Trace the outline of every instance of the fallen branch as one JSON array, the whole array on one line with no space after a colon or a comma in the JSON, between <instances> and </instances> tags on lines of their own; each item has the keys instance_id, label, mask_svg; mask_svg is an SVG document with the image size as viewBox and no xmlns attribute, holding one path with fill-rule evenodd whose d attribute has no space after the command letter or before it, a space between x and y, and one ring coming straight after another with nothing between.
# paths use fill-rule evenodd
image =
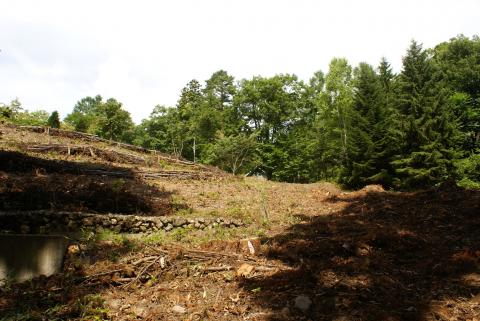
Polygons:
<instances>
[{"instance_id":1,"label":"fallen branch","mask_svg":"<svg viewBox=\"0 0 480 321\"><path fill-rule=\"evenodd\" d=\"M121 283L122 285L128 282L132 282L135 278L115 278L111 280L115 282L116 283Z\"/></svg>"},{"instance_id":2,"label":"fallen branch","mask_svg":"<svg viewBox=\"0 0 480 321\"><path fill-rule=\"evenodd\" d=\"M144 178L146 179L165 178L170 178L191 179L205 179L214 175L204 172L182 171L158 171L156 172L139 172L138 174Z\"/></svg>"},{"instance_id":3,"label":"fallen branch","mask_svg":"<svg viewBox=\"0 0 480 321\"><path fill-rule=\"evenodd\" d=\"M231 266L219 266L217 267L208 267L201 269L205 272L216 272L225 271L229 271L235 269Z\"/></svg>"},{"instance_id":4,"label":"fallen branch","mask_svg":"<svg viewBox=\"0 0 480 321\"><path fill-rule=\"evenodd\" d=\"M113 274L115 273L124 271L124 269L115 269L117 270L113 270L105 272L95 274L82 277L86 280L102 276L107 275Z\"/></svg>"},{"instance_id":5,"label":"fallen branch","mask_svg":"<svg viewBox=\"0 0 480 321\"><path fill-rule=\"evenodd\" d=\"M156 248L148 244L145 244L145 246L153 250L158 253L163 254L170 254L170 252L168 251Z\"/></svg>"},{"instance_id":6,"label":"fallen branch","mask_svg":"<svg viewBox=\"0 0 480 321\"><path fill-rule=\"evenodd\" d=\"M149 257L145 257L135 261L131 263L131 264L135 266L147 261L149 261L153 259L157 259L159 257L157 256L147 256Z\"/></svg>"},{"instance_id":7,"label":"fallen branch","mask_svg":"<svg viewBox=\"0 0 480 321\"><path fill-rule=\"evenodd\" d=\"M25 148L29 151L38 152L46 152L53 151L64 154L71 155L79 154L92 157L94 158L98 157L108 161L115 162L120 162L136 164L144 164L147 162L144 158L134 155L126 153L122 153L117 151L107 149L103 149L92 146L78 146L55 144L44 144L42 145L30 145Z\"/></svg>"},{"instance_id":8,"label":"fallen branch","mask_svg":"<svg viewBox=\"0 0 480 321\"><path fill-rule=\"evenodd\" d=\"M26 150L40 153L53 151L69 155L77 155L79 154L95 158L100 158L111 162L115 162L137 164L147 164L147 160L141 157L112 150L98 148L93 146L78 146L55 144L48 144L44 145L31 145L25 146ZM145 179L167 178L190 179L206 179L213 176L213 173L204 171L192 171L170 170L158 170L160 171L144 172L137 172L137 175ZM98 174L113 176L121 176L124 174L111 172L102 172ZM169 159L171 162L173 159Z\"/></svg>"},{"instance_id":9,"label":"fallen branch","mask_svg":"<svg viewBox=\"0 0 480 321\"><path fill-rule=\"evenodd\" d=\"M201 254L205 255L216 256L228 257L237 258L242 257L242 255L236 254L230 254L218 252L209 251L201 250L185 250L186 252L193 253Z\"/></svg>"},{"instance_id":10,"label":"fallen branch","mask_svg":"<svg viewBox=\"0 0 480 321\"><path fill-rule=\"evenodd\" d=\"M155 263L161 259L161 257L157 257L156 259L142 269L141 272L138 273L135 278L134 278L129 282L122 285L122 287L126 287L133 283L134 282L138 281L140 278L142 276L147 272L149 268L155 264Z\"/></svg>"},{"instance_id":11,"label":"fallen branch","mask_svg":"<svg viewBox=\"0 0 480 321\"><path fill-rule=\"evenodd\" d=\"M140 152L151 154L155 154L158 158L169 161L185 165L197 165L193 162L187 161L185 160L172 158L157 151L134 145L108 140L95 135L85 133L52 128L39 126L14 126L19 129L39 133L44 133L53 136L58 136L70 138L79 139L86 141L97 142L102 142L114 146L118 146L127 149Z\"/></svg>"}]
</instances>

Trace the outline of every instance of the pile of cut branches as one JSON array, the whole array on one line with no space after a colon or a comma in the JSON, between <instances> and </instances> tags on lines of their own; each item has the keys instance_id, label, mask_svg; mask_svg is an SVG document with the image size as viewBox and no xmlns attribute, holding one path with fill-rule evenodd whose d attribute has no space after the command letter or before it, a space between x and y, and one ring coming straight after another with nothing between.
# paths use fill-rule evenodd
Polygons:
<instances>
[{"instance_id":1,"label":"pile of cut branches","mask_svg":"<svg viewBox=\"0 0 480 321\"><path fill-rule=\"evenodd\" d=\"M114 150L104 149L98 148L94 146L82 145L72 145L50 144L43 144L39 145L32 145L26 146L26 150L41 153L49 152L53 151L58 153L70 155L83 155L100 158L110 162L128 163L135 164L145 164L146 160L143 158L132 154L122 153Z\"/></svg>"}]
</instances>

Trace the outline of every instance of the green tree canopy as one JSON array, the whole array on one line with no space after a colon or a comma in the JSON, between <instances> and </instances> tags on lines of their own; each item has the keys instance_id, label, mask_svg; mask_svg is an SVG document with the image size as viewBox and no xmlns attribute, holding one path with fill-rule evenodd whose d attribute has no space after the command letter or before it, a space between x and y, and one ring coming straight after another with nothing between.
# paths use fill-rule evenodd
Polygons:
<instances>
[{"instance_id":1,"label":"green tree canopy","mask_svg":"<svg viewBox=\"0 0 480 321\"><path fill-rule=\"evenodd\" d=\"M113 98L109 98L106 102L101 104L97 112L98 114L98 126L95 133L102 137L113 140L129 140L126 138L132 128L134 124L130 117L130 113L122 108L122 104Z\"/></svg>"},{"instance_id":2,"label":"green tree canopy","mask_svg":"<svg viewBox=\"0 0 480 321\"><path fill-rule=\"evenodd\" d=\"M107 139L120 140L129 142L133 140L133 129L134 125L129 112L123 109L122 104L113 98L111 98L104 102L101 96L99 95L93 97L89 96L81 99L75 106L72 113L65 118L65 122L73 126L76 131L85 132L95 134Z\"/></svg>"},{"instance_id":3,"label":"green tree canopy","mask_svg":"<svg viewBox=\"0 0 480 321\"><path fill-rule=\"evenodd\" d=\"M444 181L453 174L453 160L457 157L455 147L457 140L457 125L450 108L444 83L435 69L428 52L413 40L403 60L403 69L399 76L397 105L399 113L398 126L404 133L404 138L399 153L392 162L398 175L396 180L399 187L423 187Z\"/></svg>"},{"instance_id":4,"label":"green tree canopy","mask_svg":"<svg viewBox=\"0 0 480 321\"><path fill-rule=\"evenodd\" d=\"M52 128L60 128L60 122L59 115L57 111L53 111L55 112L52 112L47 121L47 126L51 127Z\"/></svg>"}]
</instances>

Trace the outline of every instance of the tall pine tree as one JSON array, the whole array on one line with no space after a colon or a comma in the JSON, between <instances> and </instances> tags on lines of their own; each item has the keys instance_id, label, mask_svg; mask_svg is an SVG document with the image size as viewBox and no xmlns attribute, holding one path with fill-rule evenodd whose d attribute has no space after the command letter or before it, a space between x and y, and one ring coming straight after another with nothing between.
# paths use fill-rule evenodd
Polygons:
<instances>
[{"instance_id":1,"label":"tall pine tree","mask_svg":"<svg viewBox=\"0 0 480 321\"><path fill-rule=\"evenodd\" d=\"M399 150L399 146L403 140L403 132L394 124L398 119L398 113L394 106L394 99L395 83L396 77L393 73L389 62L384 58L382 58L378 69L378 77L381 87L381 91L379 97L379 104L380 108L378 121L375 125L375 129L373 134L374 150L372 157L375 165L375 173L368 178L368 182L381 184L386 187L391 187L395 173L391 163L393 156L397 154Z\"/></svg>"},{"instance_id":2,"label":"tall pine tree","mask_svg":"<svg viewBox=\"0 0 480 321\"><path fill-rule=\"evenodd\" d=\"M372 66L362 62L355 70L353 107L350 113L350 138L349 159L345 166L343 177L343 183L351 187L359 187L369 182L371 176L375 175L379 170L375 155L378 142L383 136L381 130L380 125L384 118L384 112L382 108L382 87L379 76L375 72Z\"/></svg>"},{"instance_id":3,"label":"tall pine tree","mask_svg":"<svg viewBox=\"0 0 480 321\"><path fill-rule=\"evenodd\" d=\"M441 80L437 78L428 54L420 45L413 40L403 60L403 69L398 79L397 101L396 105L399 115L397 124L404 134L404 138L398 155L392 162L396 172L396 185L401 188L414 188L430 186L445 180L453 173L453 160L456 155L454 148L457 136L456 123L449 109L447 97Z\"/></svg>"}]
</instances>

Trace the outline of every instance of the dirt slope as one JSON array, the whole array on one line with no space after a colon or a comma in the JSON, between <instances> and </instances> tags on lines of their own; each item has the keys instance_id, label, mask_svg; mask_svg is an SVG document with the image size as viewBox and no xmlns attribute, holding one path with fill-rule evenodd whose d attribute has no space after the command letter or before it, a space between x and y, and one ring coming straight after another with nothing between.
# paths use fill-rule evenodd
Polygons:
<instances>
[{"instance_id":1,"label":"dirt slope","mask_svg":"<svg viewBox=\"0 0 480 321\"><path fill-rule=\"evenodd\" d=\"M46 153L24 149L31 144L79 145L78 139L59 137L2 127L0 162L0 210L45 207L77 209L83 207L100 213L108 211L154 213L170 212L179 215L242 218L249 226L231 231L220 229L200 231L179 230L175 232L126 237L121 235L87 233L71 244L63 273L50 277L41 277L23 284L8 284L0 289L0 320L380 320L480 320L480 191L460 189L448 184L426 191L403 193L385 191L379 186L370 186L360 191L345 192L328 183L301 185L231 177L213 170L174 162L143 166L123 160L106 160L89 151L73 155L54 148ZM208 175L144 178L139 172L162 170L200 172ZM88 146L143 157L147 154L100 142L88 142ZM28 203L28 195L42 195ZM120 203L108 202L117 196Z\"/></svg>"}]
</instances>

